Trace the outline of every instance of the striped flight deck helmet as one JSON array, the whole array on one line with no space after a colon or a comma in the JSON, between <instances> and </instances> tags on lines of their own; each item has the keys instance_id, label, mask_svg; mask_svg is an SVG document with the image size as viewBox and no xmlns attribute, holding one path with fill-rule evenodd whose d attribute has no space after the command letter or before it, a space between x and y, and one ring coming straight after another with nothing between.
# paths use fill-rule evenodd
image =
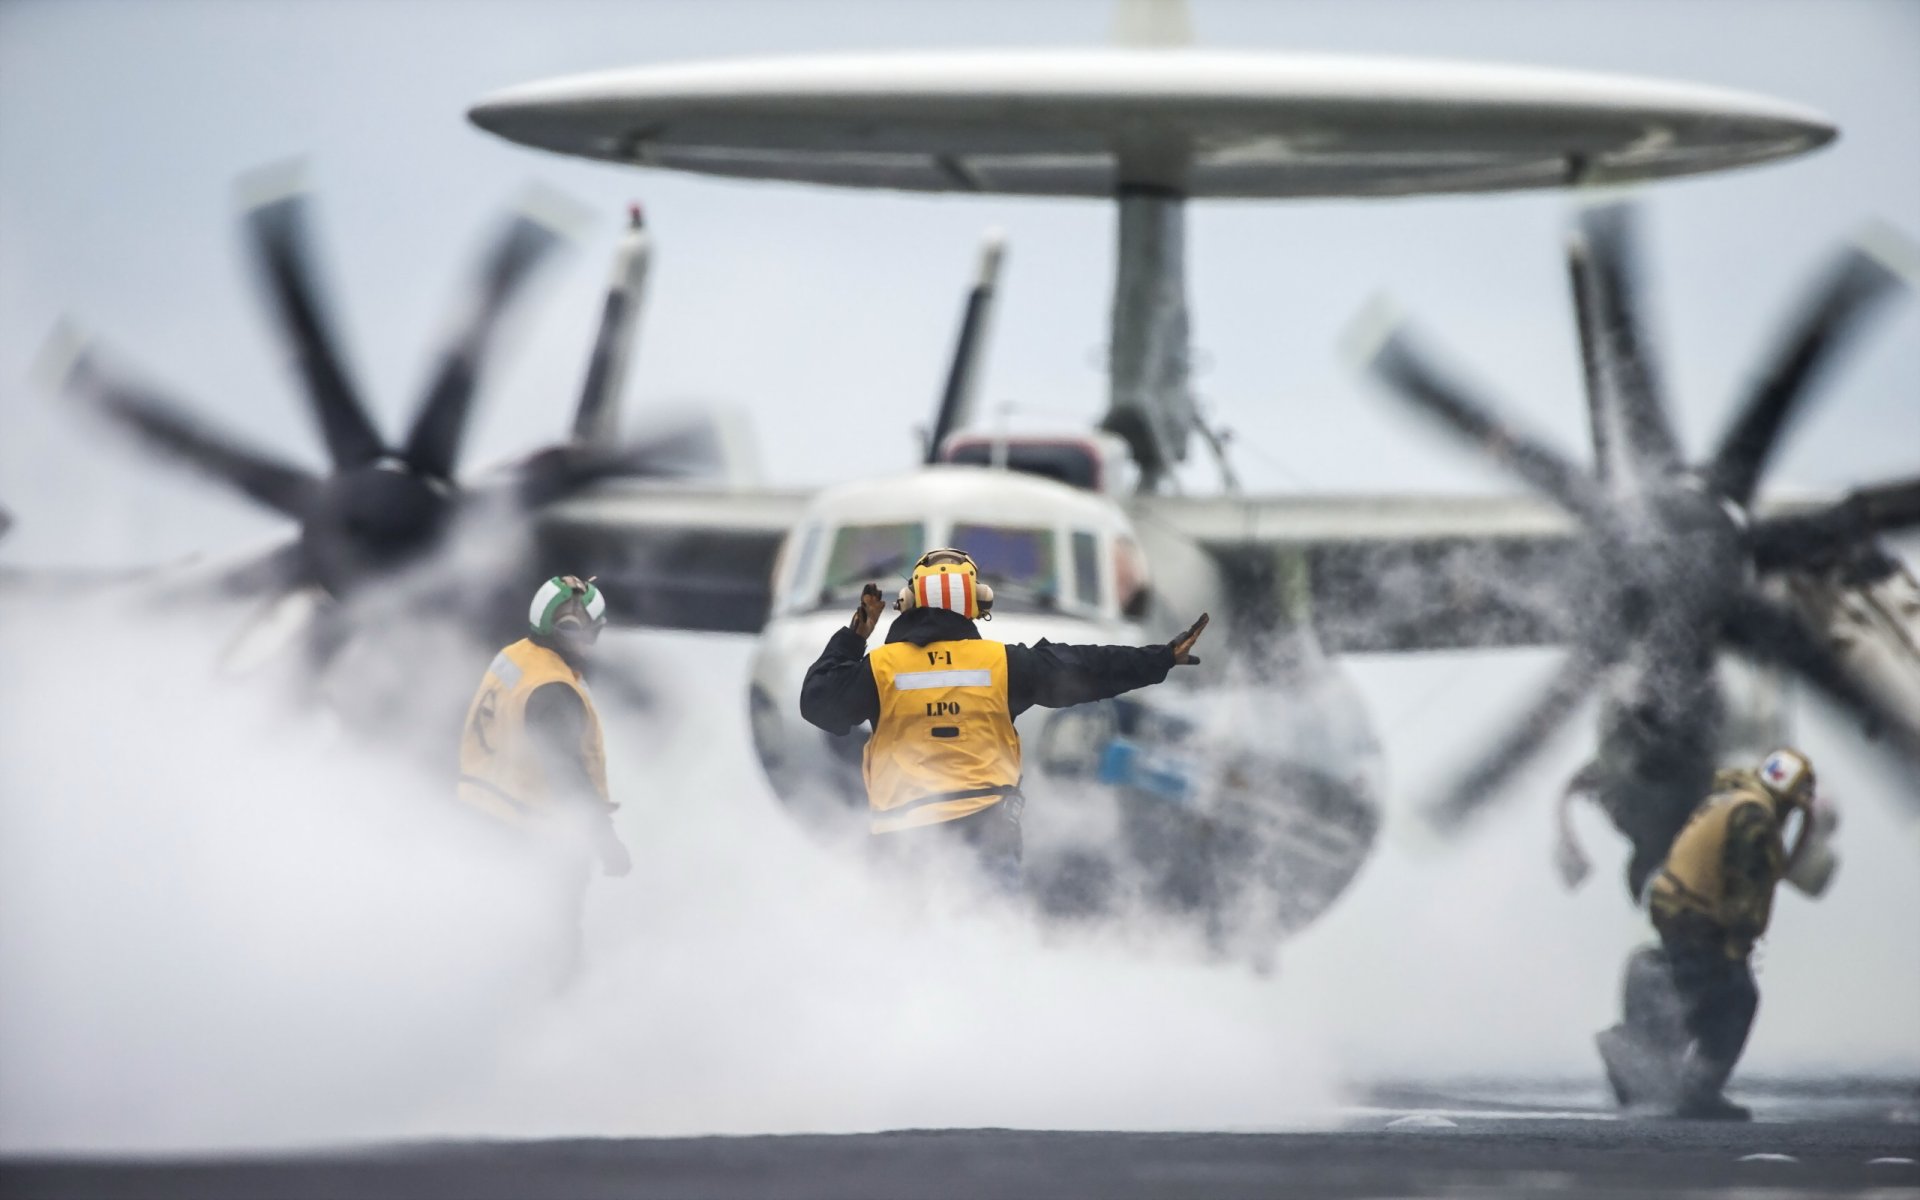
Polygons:
<instances>
[{"instance_id":1,"label":"striped flight deck helmet","mask_svg":"<svg viewBox=\"0 0 1920 1200\"><path fill-rule=\"evenodd\" d=\"M930 550L918 560L908 584L899 594L895 607L902 613L917 607L944 609L955 612L970 619L991 619L992 588L979 580L977 566L968 554L952 547Z\"/></svg>"},{"instance_id":2,"label":"striped flight deck helmet","mask_svg":"<svg viewBox=\"0 0 1920 1200\"><path fill-rule=\"evenodd\" d=\"M529 625L535 635L550 637L561 636L592 642L606 622L606 606L604 597L591 577L585 580L570 575L554 577L545 582L536 593L529 610Z\"/></svg>"}]
</instances>

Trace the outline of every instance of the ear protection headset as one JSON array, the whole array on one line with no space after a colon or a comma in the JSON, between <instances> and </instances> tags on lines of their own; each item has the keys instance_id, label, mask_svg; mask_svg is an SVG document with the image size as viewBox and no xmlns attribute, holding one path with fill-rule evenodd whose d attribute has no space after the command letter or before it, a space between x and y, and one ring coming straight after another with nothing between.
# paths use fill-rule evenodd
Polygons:
<instances>
[{"instance_id":1,"label":"ear protection headset","mask_svg":"<svg viewBox=\"0 0 1920 1200\"><path fill-rule=\"evenodd\" d=\"M992 589L978 578L978 569L971 557L963 551L952 548L930 550L918 560L906 587L899 592L894 608L903 613L917 607L948 609L971 619L991 619Z\"/></svg>"}]
</instances>

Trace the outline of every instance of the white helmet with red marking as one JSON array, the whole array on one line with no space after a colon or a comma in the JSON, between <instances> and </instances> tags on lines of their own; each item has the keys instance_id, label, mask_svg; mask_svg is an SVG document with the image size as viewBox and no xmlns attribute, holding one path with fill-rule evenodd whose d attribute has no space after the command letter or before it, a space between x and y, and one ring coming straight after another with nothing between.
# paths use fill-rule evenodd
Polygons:
<instances>
[{"instance_id":1,"label":"white helmet with red marking","mask_svg":"<svg viewBox=\"0 0 1920 1200\"><path fill-rule=\"evenodd\" d=\"M1798 751L1788 748L1780 748L1769 753L1759 766L1757 774L1762 785L1778 799L1784 802L1806 806L1811 804L1814 788L1814 773L1809 759Z\"/></svg>"}]
</instances>

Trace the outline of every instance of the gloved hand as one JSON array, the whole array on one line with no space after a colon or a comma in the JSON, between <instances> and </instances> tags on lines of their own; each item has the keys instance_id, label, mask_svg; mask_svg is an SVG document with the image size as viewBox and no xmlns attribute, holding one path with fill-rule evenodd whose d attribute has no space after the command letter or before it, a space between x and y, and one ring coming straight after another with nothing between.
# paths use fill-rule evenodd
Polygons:
<instances>
[{"instance_id":1,"label":"gloved hand","mask_svg":"<svg viewBox=\"0 0 1920 1200\"><path fill-rule=\"evenodd\" d=\"M617 836L609 830L601 835L596 847L603 874L612 877L624 877L631 871L632 861L629 853Z\"/></svg>"},{"instance_id":2,"label":"gloved hand","mask_svg":"<svg viewBox=\"0 0 1920 1200\"><path fill-rule=\"evenodd\" d=\"M1203 613L1190 628L1169 643L1174 655L1175 665L1188 665L1197 664L1201 661L1190 652L1209 622L1211 615Z\"/></svg>"},{"instance_id":3,"label":"gloved hand","mask_svg":"<svg viewBox=\"0 0 1920 1200\"><path fill-rule=\"evenodd\" d=\"M877 585L869 583L864 588L858 605L848 627L863 640L869 637L876 626L884 607L883 597Z\"/></svg>"}]
</instances>

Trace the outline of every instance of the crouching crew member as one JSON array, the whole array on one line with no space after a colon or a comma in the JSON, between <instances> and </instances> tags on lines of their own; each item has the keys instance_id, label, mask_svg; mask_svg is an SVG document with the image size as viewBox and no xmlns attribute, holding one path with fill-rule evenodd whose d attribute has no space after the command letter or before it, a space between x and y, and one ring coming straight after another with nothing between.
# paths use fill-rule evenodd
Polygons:
<instances>
[{"instance_id":1,"label":"crouching crew member","mask_svg":"<svg viewBox=\"0 0 1920 1200\"><path fill-rule=\"evenodd\" d=\"M1004 644L982 638L974 620L991 618L992 592L964 551L940 548L921 557L895 605L900 614L892 623L883 646L867 654L867 642L884 608L879 587L868 583L848 628L837 631L805 677L799 706L806 721L839 736L863 721L873 724L862 767L870 806L870 831L882 849L957 840L970 848L991 878L1010 889L1019 885L1021 853L1021 747L1013 720L1032 705L1056 708L1102 700L1163 680L1174 665L1198 662L1190 652L1209 619L1204 615L1175 642L1144 647Z\"/></svg>"},{"instance_id":2,"label":"crouching crew member","mask_svg":"<svg viewBox=\"0 0 1920 1200\"><path fill-rule=\"evenodd\" d=\"M1746 1120L1749 1110L1728 1100L1722 1092L1744 1048L1759 1000L1750 964L1753 945L1768 928L1775 887L1807 848L1815 822L1813 813L1814 773L1807 757L1783 748L1768 755L1757 770L1722 770L1716 774L1712 791L1681 830L1648 887L1648 910L1661 945L1637 950L1626 968L1624 1022L1598 1036L1615 1094L1623 1105L1666 1107L1681 1116ZM1800 835L1791 859L1785 851L1782 831L1794 809L1801 810Z\"/></svg>"},{"instance_id":3,"label":"crouching crew member","mask_svg":"<svg viewBox=\"0 0 1920 1200\"><path fill-rule=\"evenodd\" d=\"M561 876L569 940L559 971L564 979L577 968L579 910L594 857L607 875L622 876L630 871L630 857L613 829L602 728L584 674L589 654L607 620L605 599L592 581L566 575L548 580L537 592L529 611L529 635L499 651L486 671L467 714L460 754L459 800L513 830Z\"/></svg>"}]
</instances>

